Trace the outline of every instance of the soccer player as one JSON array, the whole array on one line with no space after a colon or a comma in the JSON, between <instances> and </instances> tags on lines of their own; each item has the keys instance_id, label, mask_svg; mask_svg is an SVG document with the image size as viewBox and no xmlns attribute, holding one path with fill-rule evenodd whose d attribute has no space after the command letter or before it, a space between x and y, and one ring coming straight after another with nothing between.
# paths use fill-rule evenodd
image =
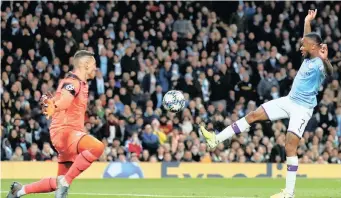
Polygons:
<instances>
[{"instance_id":1,"label":"soccer player","mask_svg":"<svg viewBox=\"0 0 341 198\"><path fill-rule=\"evenodd\" d=\"M264 103L259 108L232 124L217 135L208 131L201 125L201 131L206 140L209 147L214 149L220 143L227 139L231 138L234 134L238 134L247 131L252 123L259 121L271 120L272 121L286 118L290 118L285 148L286 152L287 173L286 178L286 188L280 193L272 196L272 198L293 198L296 178L296 173L298 166L297 148L306 126L313 113L313 109L317 104L316 96L321 85L324 80L326 75L330 75L334 69L328 59L328 50L326 45L322 43L322 39L318 34L311 32L310 22L316 17L316 10L309 10L305 20L304 31L304 35L302 40L300 49L304 58L304 60L294 80L292 88L288 96L277 99Z\"/></svg>"},{"instance_id":2,"label":"soccer player","mask_svg":"<svg viewBox=\"0 0 341 198\"><path fill-rule=\"evenodd\" d=\"M60 83L54 97L50 95L45 95L42 99L44 113L48 118L52 117L50 132L51 140L58 153L58 169L57 178L46 178L34 183L26 185L22 185L17 182L13 183L7 197L10 198L16 198L27 194L38 193L45 193L55 191L55 198L62 198L67 197L69 187L74 179L90 166L90 165L100 157L104 150L104 145L100 141L84 132L84 119L88 101L88 85L87 80L94 78L96 73L96 62L93 53L83 50L76 52L73 59L74 71L69 73Z\"/></svg>"}]
</instances>

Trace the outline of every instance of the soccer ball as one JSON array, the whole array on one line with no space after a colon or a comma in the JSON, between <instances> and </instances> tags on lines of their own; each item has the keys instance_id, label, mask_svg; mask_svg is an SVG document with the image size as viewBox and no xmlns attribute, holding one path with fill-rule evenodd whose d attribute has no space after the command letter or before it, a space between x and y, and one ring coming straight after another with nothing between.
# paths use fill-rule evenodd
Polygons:
<instances>
[{"instance_id":1,"label":"soccer ball","mask_svg":"<svg viewBox=\"0 0 341 198\"><path fill-rule=\"evenodd\" d=\"M163 107L168 111L175 113L179 112L184 109L185 105L185 98L183 94L179 91L175 90L171 90L166 93L163 98Z\"/></svg>"}]
</instances>

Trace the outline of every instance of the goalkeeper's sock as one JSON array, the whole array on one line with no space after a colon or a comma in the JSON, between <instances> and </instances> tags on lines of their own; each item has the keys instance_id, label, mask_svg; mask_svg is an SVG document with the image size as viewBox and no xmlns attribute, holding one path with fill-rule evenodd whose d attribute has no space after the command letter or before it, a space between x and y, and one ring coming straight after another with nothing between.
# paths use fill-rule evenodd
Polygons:
<instances>
[{"instance_id":1,"label":"goalkeeper's sock","mask_svg":"<svg viewBox=\"0 0 341 198\"><path fill-rule=\"evenodd\" d=\"M241 133L246 131L250 128L250 124L246 121L245 117L242 118L233 123L218 134L216 136L217 141L222 142L226 140L231 138L233 135Z\"/></svg>"},{"instance_id":2,"label":"goalkeeper's sock","mask_svg":"<svg viewBox=\"0 0 341 198\"><path fill-rule=\"evenodd\" d=\"M292 196L294 193L294 191L296 179L296 175L298 168L298 158L297 156L293 156L291 157L287 157L287 167L286 184L286 192L290 193Z\"/></svg>"},{"instance_id":3,"label":"goalkeeper's sock","mask_svg":"<svg viewBox=\"0 0 341 198\"><path fill-rule=\"evenodd\" d=\"M85 170L90 167L90 166L94 161L98 159L99 158L95 156L88 150L84 150L86 151L81 152L76 158L74 162L66 174L65 177L66 182L70 185L71 185L72 181Z\"/></svg>"},{"instance_id":4,"label":"goalkeeper's sock","mask_svg":"<svg viewBox=\"0 0 341 198\"><path fill-rule=\"evenodd\" d=\"M22 189L18 191L17 195L18 197L22 196L26 194L39 193L44 193L51 192L55 191L57 186L56 182L56 178L46 178L36 182L26 185L24 185Z\"/></svg>"}]
</instances>

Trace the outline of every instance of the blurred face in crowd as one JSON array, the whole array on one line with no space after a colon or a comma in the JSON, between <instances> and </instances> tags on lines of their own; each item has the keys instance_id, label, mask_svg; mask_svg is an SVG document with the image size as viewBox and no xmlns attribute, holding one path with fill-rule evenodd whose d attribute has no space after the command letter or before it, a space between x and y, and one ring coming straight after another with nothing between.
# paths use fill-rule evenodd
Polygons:
<instances>
[{"instance_id":1,"label":"blurred face in crowd","mask_svg":"<svg viewBox=\"0 0 341 198\"><path fill-rule=\"evenodd\" d=\"M29 89L25 89L24 91L24 95L25 99L30 99L31 96L30 93Z\"/></svg>"},{"instance_id":2,"label":"blurred face in crowd","mask_svg":"<svg viewBox=\"0 0 341 198\"><path fill-rule=\"evenodd\" d=\"M38 150L38 148L37 144L32 144L31 149L31 154L33 154L33 155L37 154Z\"/></svg>"},{"instance_id":3,"label":"blurred face in crowd","mask_svg":"<svg viewBox=\"0 0 341 198\"><path fill-rule=\"evenodd\" d=\"M332 87L335 89L339 88L339 81L335 79L332 81Z\"/></svg>"},{"instance_id":4,"label":"blurred face in crowd","mask_svg":"<svg viewBox=\"0 0 341 198\"><path fill-rule=\"evenodd\" d=\"M153 115L153 111L152 107L147 107L146 112L148 115Z\"/></svg>"},{"instance_id":5,"label":"blurred face in crowd","mask_svg":"<svg viewBox=\"0 0 341 198\"><path fill-rule=\"evenodd\" d=\"M178 151L184 151L185 150L185 146L183 142L180 142L178 145Z\"/></svg>"},{"instance_id":6,"label":"blurred face in crowd","mask_svg":"<svg viewBox=\"0 0 341 198\"><path fill-rule=\"evenodd\" d=\"M39 92L38 90L34 92L34 96L35 100L39 100L41 96L40 90Z\"/></svg>"},{"instance_id":7,"label":"blurred face in crowd","mask_svg":"<svg viewBox=\"0 0 341 198\"><path fill-rule=\"evenodd\" d=\"M22 152L22 148L18 146L17 148L16 146L15 153L17 156L22 156L23 150Z\"/></svg>"},{"instance_id":8,"label":"blurred face in crowd","mask_svg":"<svg viewBox=\"0 0 341 198\"><path fill-rule=\"evenodd\" d=\"M11 138L15 139L16 138L18 137L18 134L16 130L12 130L11 133Z\"/></svg>"},{"instance_id":9,"label":"blurred face in crowd","mask_svg":"<svg viewBox=\"0 0 341 198\"><path fill-rule=\"evenodd\" d=\"M167 152L164 157L164 160L162 161L167 162L171 162L172 161L172 157L170 153L168 152Z\"/></svg>"},{"instance_id":10,"label":"blurred face in crowd","mask_svg":"<svg viewBox=\"0 0 341 198\"><path fill-rule=\"evenodd\" d=\"M16 109L20 109L21 107L21 103L18 99L15 103L15 105Z\"/></svg>"},{"instance_id":11,"label":"blurred face in crowd","mask_svg":"<svg viewBox=\"0 0 341 198\"><path fill-rule=\"evenodd\" d=\"M138 158L136 153L132 153L131 156L131 160L129 161L134 162L139 162Z\"/></svg>"},{"instance_id":12,"label":"blurred face in crowd","mask_svg":"<svg viewBox=\"0 0 341 198\"><path fill-rule=\"evenodd\" d=\"M9 102L10 97L9 92L4 92L3 96L3 100L7 102L8 100Z\"/></svg>"},{"instance_id":13,"label":"blurred face in crowd","mask_svg":"<svg viewBox=\"0 0 341 198\"><path fill-rule=\"evenodd\" d=\"M149 151L147 150L143 150L142 157L144 160L148 160L149 158Z\"/></svg>"},{"instance_id":14,"label":"blurred face in crowd","mask_svg":"<svg viewBox=\"0 0 341 198\"><path fill-rule=\"evenodd\" d=\"M324 115L327 113L328 109L326 105L322 105L320 108L320 112Z\"/></svg>"},{"instance_id":15,"label":"blurred face in crowd","mask_svg":"<svg viewBox=\"0 0 341 198\"><path fill-rule=\"evenodd\" d=\"M151 134L152 133L152 129L151 124L150 126L149 124L145 126L145 131L147 134Z\"/></svg>"},{"instance_id":16,"label":"blurred face in crowd","mask_svg":"<svg viewBox=\"0 0 341 198\"><path fill-rule=\"evenodd\" d=\"M127 89L122 87L120 90L120 95L124 96L125 94L126 96L127 91L125 90Z\"/></svg>"},{"instance_id":17,"label":"blurred face in crowd","mask_svg":"<svg viewBox=\"0 0 341 198\"><path fill-rule=\"evenodd\" d=\"M5 117L5 122L8 123L11 121L11 116L8 114L6 114Z\"/></svg>"}]
</instances>

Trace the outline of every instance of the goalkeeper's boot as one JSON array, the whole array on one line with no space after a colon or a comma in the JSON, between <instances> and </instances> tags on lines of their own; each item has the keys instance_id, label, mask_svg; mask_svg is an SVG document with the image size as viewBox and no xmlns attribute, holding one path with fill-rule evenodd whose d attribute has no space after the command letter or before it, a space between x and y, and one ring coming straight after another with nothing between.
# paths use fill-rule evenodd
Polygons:
<instances>
[{"instance_id":1,"label":"goalkeeper's boot","mask_svg":"<svg viewBox=\"0 0 341 198\"><path fill-rule=\"evenodd\" d=\"M218 141L216 139L216 134L213 132L211 132L205 129L204 125L200 126L200 130L206 140L208 147L208 148L212 150L212 149L216 148L217 144L218 146Z\"/></svg>"},{"instance_id":2,"label":"goalkeeper's boot","mask_svg":"<svg viewBox=\"0 0 341 198\"><path fill-rule=\"evenodd\" d=\"M67 198L68 194L69 186L65 180L65 176L61 175L63 176L58 176L57 179L57 188L55 192L55 198Z\"/></svg>"},{"instance_id":3,"label":"goalkeeper's boot","mask_svg":"<svg viewBox=\"0 0 341 198\"><path fill-rule=\"evenodd\" d=\"M291 194L284 189L285 190L283 190L279 193L271 196L270 198L293 198L296 196L293 194Z\"/></svg>"},{"instance_id":4,"label":"goalkeeper's boot","mask_svg":"<svg viewBox=\"0 0 341 198\"><path fill-rule=\"evenodd\" d=\"M20 183L16 182L13 182L11 185L10 190L6 197L7 198L19 198L19 196L17 196L19 189L20 191L23 187Z\"/></svg>"}]
</instances>

